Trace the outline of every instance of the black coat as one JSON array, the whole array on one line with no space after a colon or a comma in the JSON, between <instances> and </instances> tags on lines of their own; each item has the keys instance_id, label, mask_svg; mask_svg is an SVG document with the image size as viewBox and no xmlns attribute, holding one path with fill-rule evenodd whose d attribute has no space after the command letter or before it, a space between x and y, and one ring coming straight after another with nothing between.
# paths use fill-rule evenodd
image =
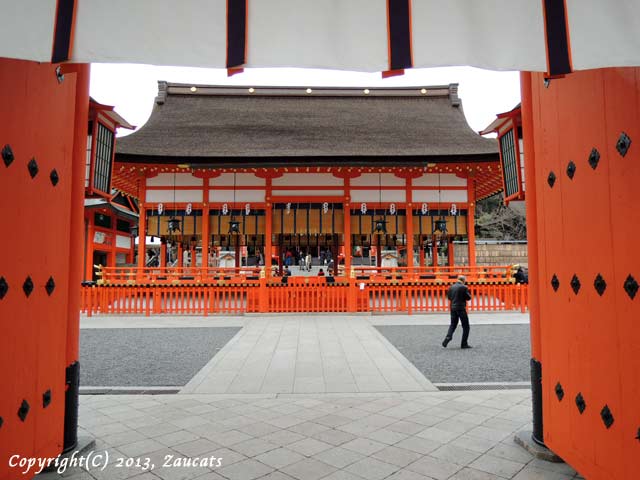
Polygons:
<instances>
[{"instance_id":1,"label":"black coat","mask_svg":"<svg viewBox=\"0 0 640 480\"><path fill-rule=\"evenodd\" d=\"M464 283L458 282L450 286L448 291L447 296L450 301L450 310L457 310L466 309L466 302L471 299L471 296L468 288Z\"/></svg>"}]
</instances>

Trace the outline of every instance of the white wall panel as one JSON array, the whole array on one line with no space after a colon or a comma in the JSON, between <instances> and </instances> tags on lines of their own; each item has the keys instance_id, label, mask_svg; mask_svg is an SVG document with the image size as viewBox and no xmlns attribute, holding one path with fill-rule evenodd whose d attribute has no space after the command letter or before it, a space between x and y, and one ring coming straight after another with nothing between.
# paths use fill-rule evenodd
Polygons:
<instances>
[{"instance_id":1,"label":"white wall panel","mask_svg":"<svg viewBox=\"0 0 640 480\"><path fill-rule=\"evenodd\" d=\"M296 196L325 197L344 196L344 190L273 190L272 193L273 196Z\"/></svg>"},{"instance_id":2,"label":"white wall panel","mask_svg":"<svg viewBox=\"0 0 640 480\"><path fill-rule=\"evenodd\" d=\"M439 195L437 190L413 190L413 203L429 202L433 203L444 202L467 202L467 190L445 190Z\"/></svg>"},{"instance_id":3,"label":"white wall panel","mask_svg":"<svg viewBox=\"0 0 640 480\"><path fill-rule=\"evenodd\" d=\"M257 202L261 203L265 201L265 194L264 190L236 190L235 195L235 199L236 209L248 202ZM209 195L209 202L223 202L234 203L234 194L233 190L210 190Z\"/></svg>"},{"instance_id":4,"label":"white wall panel","mask_svg":"<svg viewBox=\"0 0 640 480\"><path fill-rule=\"evenodd\" d=\"M235 183L236 187L241 186L262 186L266 185L266 180L258 177L251 173L239 173L235 175ZM234 173L224 173L217 177L210 179L210 186L226 186L233 187L234 183Z\"/></svg>"},{"instance_id":5,"label":"white wall panel","mask_svg":"<svg viewBox=\"0 0 640 480\"><path fill-rule=\"evenodd\" d=\"M445 187L450 186L463 187L467 187L467 179L458 177L454 174L437 174L427 174L420 177L413 179L412 184L414 186L427 186L436 187L440 186Z\"/></svg>"},{"instance_id":6,"label":"white wall panel","mask_svg":"<svg viewBox=\"0 0 640 480\"><path fill-rule=\"evenodd\" d=\"M405 191L397 190L382 190L382 197L380 197L380 192L371 190L351 190L351 201L354 202L404 202L406 201L406 195Z\"/></svg>"},{"instance_id":7,"label":"white wall panel","mask_svg":"<svg viewBox=\"0 0 640 480\"><path fill-rule=\"evenodd\" d=\"M274 178L272 182L272 186L283 186L287 187L294 186L343 186L343 179L339 178L327 173L285 173L282 177Z\"/></svg>"},{"instance_id":8,"label":"white wall panel","mask_svg":"<svg viewBox=\"0 0 640 480\"><path fill-rule=\"evenodd\" d=\"M131 248L131 237L129 236L117 235L116 238L116 247L119 248Z\"/></svg>"},{"instance_id":9,"label":"white wall panel","mask_svg":"<svg viewBox=\"0 0 640 480\"><path fill-rule=\"evenodd\" d=\"M148 190L146 193L146 202L153 203L163 203L166 207L174 202L180 203L187 202L202 202L203 194L201 190Z\"/></svg>"},{"instance_id":10,"label":"white wall panel","mask_svg":"<svg viewBox=\"0 0 640 480\"><path fill-rule=\"evenodd\" d=\"M203 179L194 176L190 173L175 173L175 186L203 186ZM161 173L156 176L148 179L147 180L146 186L167 186L174 187L174 173Z\"/></svg>"},{"instance_id":11,"label":"white wall panel","mask_svg":"<svg viewBox=\"0 0 640 480\"><path fill-rule=\"evenodd\" d=\"M406 180L398 177L391 173L383 173L380 177L378 173L367 173L351 180L351 186L373 186L377 187L381 184L383 186L406 186Z\"/></svg>"}]
</instances>

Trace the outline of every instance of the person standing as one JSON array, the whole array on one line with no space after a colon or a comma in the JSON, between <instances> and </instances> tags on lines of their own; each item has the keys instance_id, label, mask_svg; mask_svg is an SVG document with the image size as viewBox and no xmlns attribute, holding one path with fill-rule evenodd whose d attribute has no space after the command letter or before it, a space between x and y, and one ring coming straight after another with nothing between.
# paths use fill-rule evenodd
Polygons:
<instances>
[{"instance_id":1,"label":"person standing","mask_svg":"<svg viewBox=\"0 0 640 480\"><path fill-rule=\"evenodd\" d=\"M461 345L462 349L472 348L468 343L468 339L470 331L469 321L466 309L466 302L472 298L466 283L466 278L461 274L456 281L449 289L447 295L450 302L450 326L447 334L441 345L446 348L448 344L451 340L456 329L459 321L461 322L463 331Z\"/></svg>"}]
</instances>

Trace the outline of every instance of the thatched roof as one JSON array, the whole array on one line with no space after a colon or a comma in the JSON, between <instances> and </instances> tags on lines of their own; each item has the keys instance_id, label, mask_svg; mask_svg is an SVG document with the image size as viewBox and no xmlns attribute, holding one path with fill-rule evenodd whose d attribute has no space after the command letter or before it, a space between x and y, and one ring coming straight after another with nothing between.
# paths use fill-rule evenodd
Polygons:
<instances>
[{"instance_id":1,"label":"thatched roof","mask_svg":"<svg viewBox=\"0 0 640 480\"><path fill-rule=\"evenodd\" d=\"M197 86L159 82L159 92L149 121L132 135L118 139L117 160L121 162L198 163L209 164L260 163L290 163L314 164L340 161L356 163L370 161L389 163L408 163L430 161L496 161L498 157L497 141L478 136L467 124L457 92L457 84L436 87L386 88L347 88L245 87Z\"/></svg>"}]
</instances>

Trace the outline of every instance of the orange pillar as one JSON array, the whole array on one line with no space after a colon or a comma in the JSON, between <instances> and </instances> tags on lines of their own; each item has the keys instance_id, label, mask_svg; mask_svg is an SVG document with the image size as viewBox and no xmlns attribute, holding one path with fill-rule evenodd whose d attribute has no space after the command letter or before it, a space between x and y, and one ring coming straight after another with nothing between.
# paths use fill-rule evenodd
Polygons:
<instances>
[{"instance_id":1,"label":"orange pillar","mask_svg":"<svg viewBox=\"0 0 640 480\"><path fill-rule=\"evenodd\" d=\"M139 208L138 235L139 240L138 249L138 260L137 264L139 268L144 268L146 263L146 233L147 229L146 218L146 177L142 177L138 180Z\"/></svg>"},{"instance_id":2,"label":"orange pillar","mask_svg":"<svg viewBox=\"0 0 640 480\"><path fill-rule=\"evenodd\" d=\"M405 219L406 227L405 225L406 245L407 267L411 269L414 265L414 246L413 223L412 191L412 179L407 177L406 184L406 196Z\"/></svg>"},{"instance_id":3,"label":"orange pillar","mask_svg":"<svg viewBox=\"0 0 640 480\"><path fill-rule=\"evenodd\" d=\"M476 266L475 229L475 180L472 176L468 178L467 193L468 199L467 228L468 244L469 262L469 266Z\"/></svg>"},{"instance_id":4,"label":"orange pillar","mask_svg":"<svg viewBox=\"0 0 640 480\"><path fill-rule=\"evenodd\" d=\"M344 209L343 213L344 219L344 225L343 229L344 235L345 275L349 279L351 268L352 251L351 234L351 225L350 202L350 196L348 193L346 199L347 200L344 204ZM345 179L345 185L347 181L348 183L348 179Z\"/></svg>"},{"instance_id":5,"label":"orange pillar","mask_svg":"<svg viewBox=\"0 0 640 480\"><path fill-rule=\"evenodd\" d=\"M177 266L179 267L183 267L183 246L182 242L178 242L177 256L178 256L177 260L178 260Z\"/></svg>"},{"instance_id":6,"label":"orange pillar","mask_svg":"<svg viewBox=\"0 0 640 480\"><path fill-rule=\"evenodd\" d=\"M209 253L210 231L210 226L209 222L210 218L210 209L206 201L203 206L202 215L202 225L201 229L202 233L201 243L202 245L202 262L201 266L204 272L208 266ZM205 182L208 182L208 179L205 179ZM204 190L208 192L208 188Z\"/></svg>"},{"instance_id":7,"label":"orange pillar","mask_svg":"<svg viewBox=\"0 0 640 480\"><path fill-rule=\"evenodd\" d=\"M93 215L91 214L84 220L87 222L86 231L86 250L85 273L85 280L90 281L93 279L93 261L94 245L93 241L94 237L94 232Z\"/></svg>"},{"instance_id":8,"label":"orange pillar","mask_svg":"<svg viewBox=\"0 0 640 480\"><path fill-rule=\"evenodd\" d=\"M273 213L271 199L272 178L266 178L266 193L265 198L266 202L265 207L265 247L264 258L266 277L268 280L271 276L272 256L272 231Z\"/></svg>"},{"instance_id":9,"label":"orange pillar","mask_svg":"<svg viewBox=\"0 0 640 480\"><path fill-rule=\"evenodd\" d=\"M69 256L68 311L66 361L66 376L64 445L64 450L69 450L75 447L77 443L78 401L79 389L79 342L80 324L79 320L80 302L80 287L83 269L81 252L83 247L84 207L84 194L87 133L87 127L89 111L89 96L90 64L77 64L67 67L69 72L75 72L76 82L75 111L75 129L73 147L70 223L70 251L76 253Z\"/></svg>"},{"instance_id":10,"label":"orange pillar","mask_svg":"<svg viewBox=\"0 0 640 480\"><path fill-rule=\"evenodd\" d=\"M161 238L160 257L160 265L161 269L166 267L167 247L167 242L165 238Z\"/></svg>"},{"instance_id":11,"label":"orange pillar","mask_svg":"<svg viewBox=\"0 0 640 480\"><path fill-rule=\"evenodd\" d=\"M541 365L541 343L539 297L539 273L538 238L537 219L538 221L535 167L535 156L533 122L533 110L530 72L521 72L520 76L521 84L523 140L524 144L525 174L527 184L526 201L528 250L529 274L528 299L530 323L532 388L533 402L533 439L538 443L544 444L542 404Z\"/></svg>"}]
</instances>

